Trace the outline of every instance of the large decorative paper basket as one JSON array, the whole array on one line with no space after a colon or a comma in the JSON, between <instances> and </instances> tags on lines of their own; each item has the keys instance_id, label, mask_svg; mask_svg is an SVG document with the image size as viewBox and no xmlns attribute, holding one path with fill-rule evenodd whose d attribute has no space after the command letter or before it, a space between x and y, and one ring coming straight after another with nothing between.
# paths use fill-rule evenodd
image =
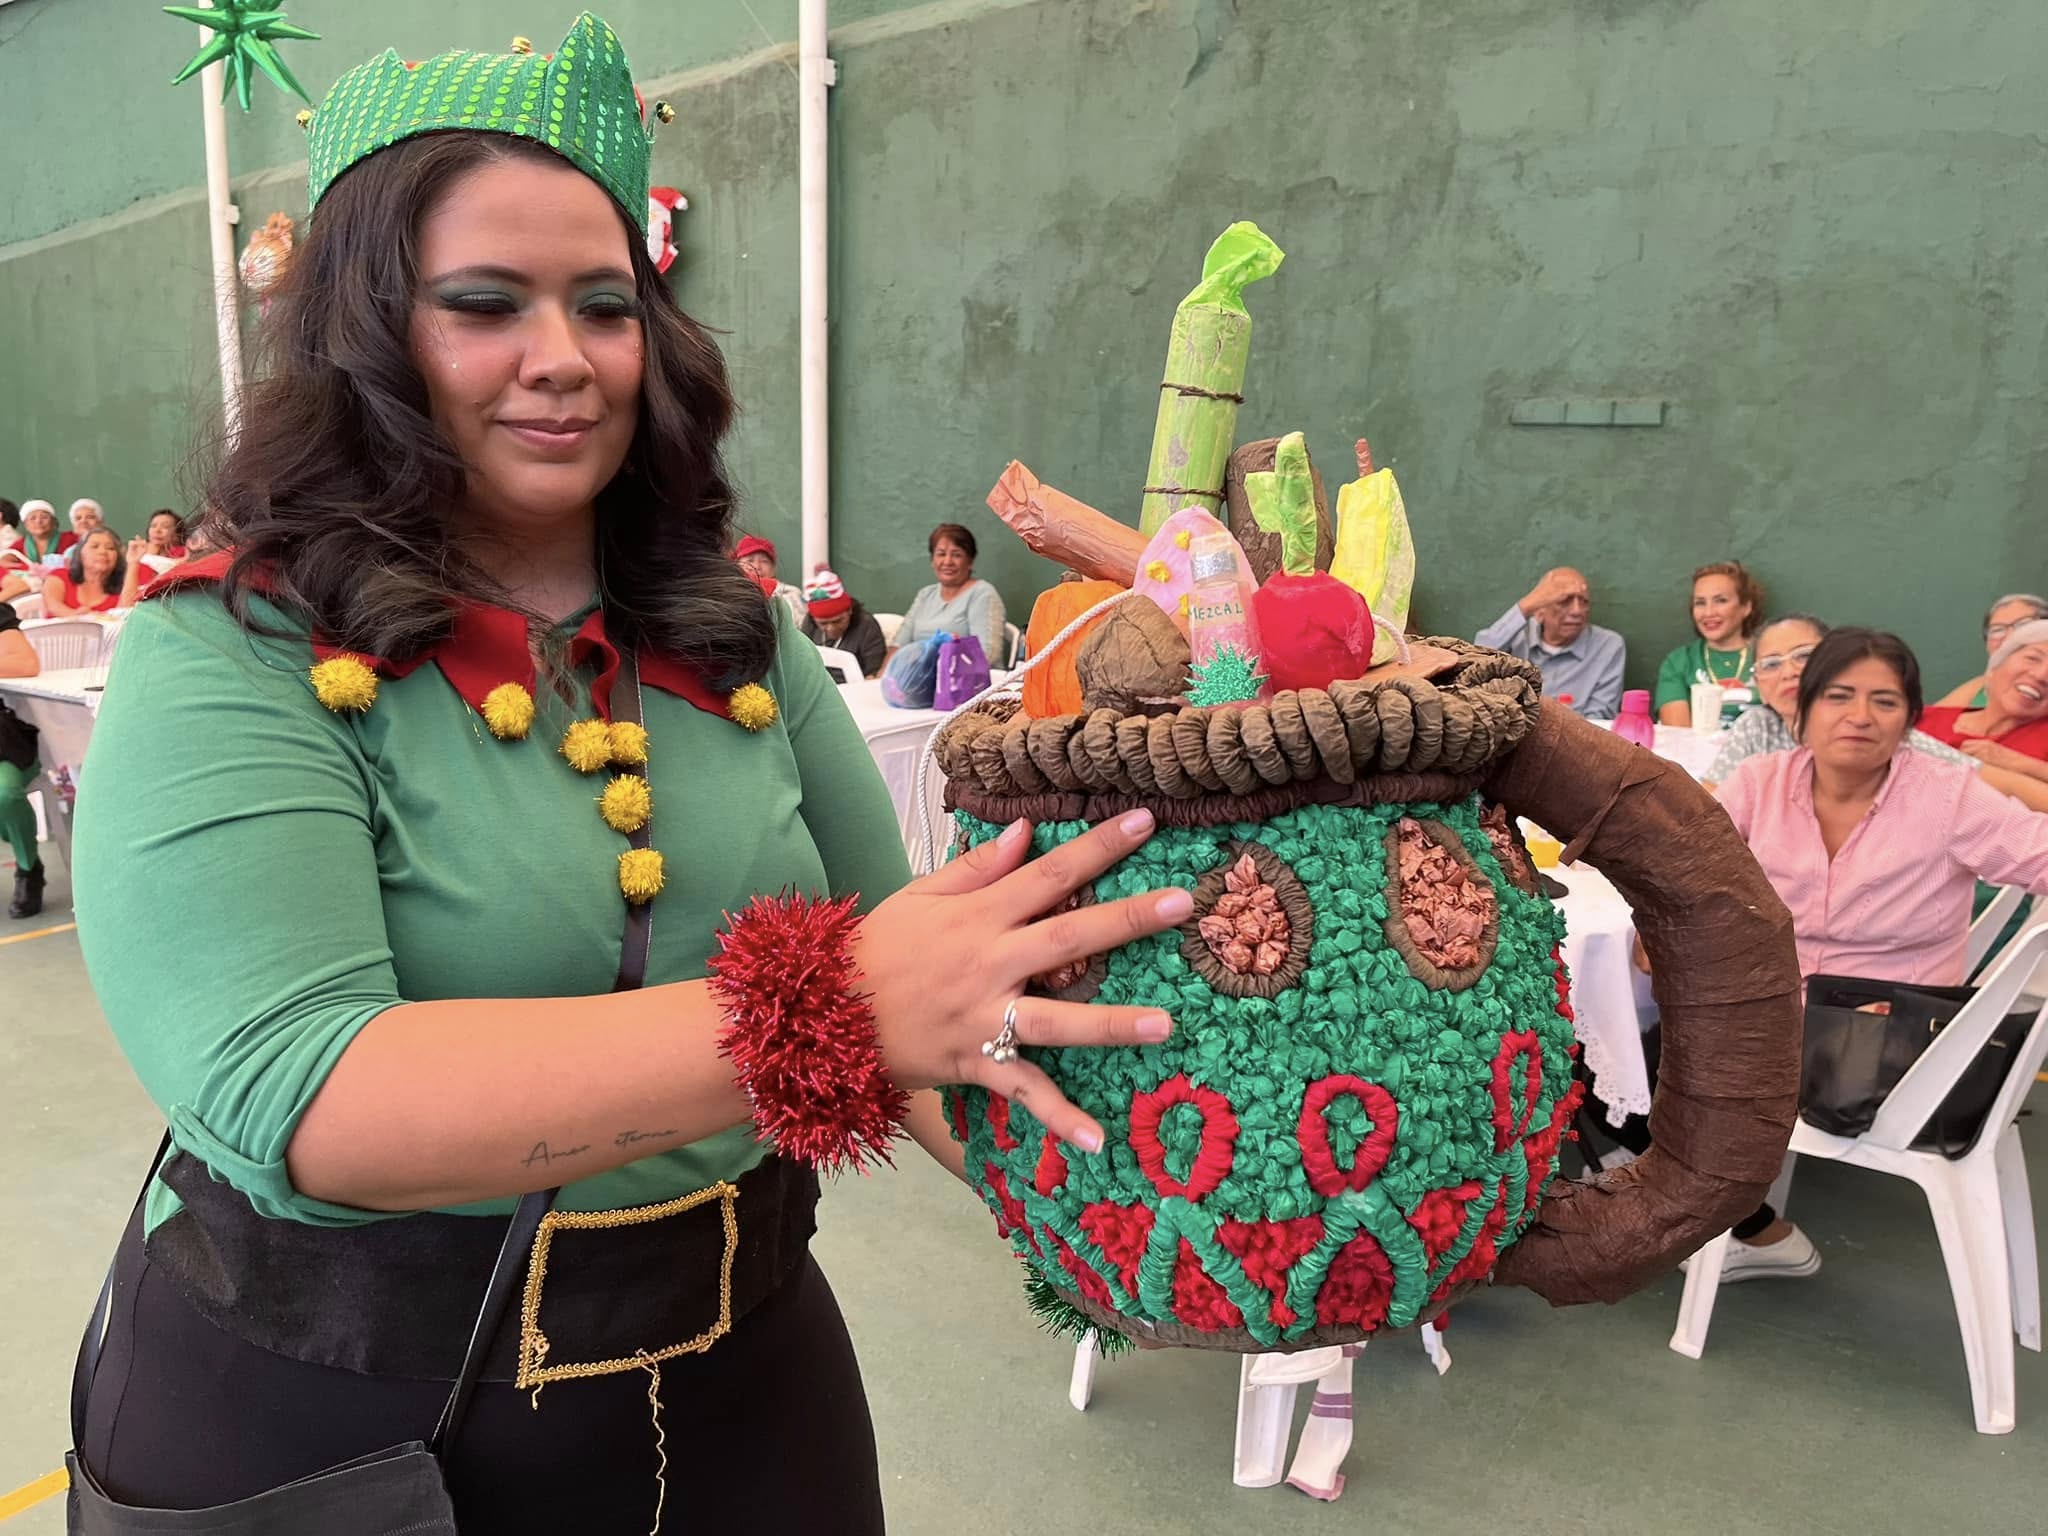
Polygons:
<instances>
[{"instance_id":1,"label":"large decorative paper basket","mask_svg":"<svg viewBox=\"0 0 2048 1536\"><path fill-rule=\"evenodd\" d=\"M1026 1110L976 1087L949 1090L949 1107L977 1184L1041 1294L1108 1329L1162 1342L1251 1351L1346 1343L1426 1318L1466 1282L1483 1278L1534 1217L1577 1098L1559 914L1542 894L1510 819L1477 795L1481 774L1528 734L1538 715L1539 677L1529 664L1449 639L1430 642L1453 657L1430 678L1404 674L1276 695L1270 702L1032 719L997 701L953 721L936 748L963 848L991 837L1020 815L1036 821L1039 853L1139 804L1155 813L1160 832L1080 899L1109 900L1177 883L1196 893L1195 914L1184 927L1038 979L1033 990L1073 1000L1163 1007L1177 1020L1174 1038L1159 1047L1030 1053L1109 1135L1104 1150L1088 1156L1054 1142Z\"/></svg>"}]
</instances>

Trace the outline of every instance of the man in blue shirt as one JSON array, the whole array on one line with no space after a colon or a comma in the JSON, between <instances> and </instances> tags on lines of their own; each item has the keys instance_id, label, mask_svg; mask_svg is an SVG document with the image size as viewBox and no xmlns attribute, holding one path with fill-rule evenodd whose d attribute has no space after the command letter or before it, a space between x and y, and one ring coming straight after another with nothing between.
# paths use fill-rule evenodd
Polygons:
<instances>
[{"instance_id":1,"label":"man in blue shirt","mask_svg":"<svg viewBox=\"0 0 2048 1536\"><path fill-rule=\"evenodd\" d=\"M1476 638L1479 644L1531 661L1541 672L1544 695L1557 698L1585 718L1610 721L1618 715L1626 651L1625 640L1616 632L1590 624L1590 591L1584 574L1567 566L1549 570L1533 589Z\"/></svg>"}]
</instances>

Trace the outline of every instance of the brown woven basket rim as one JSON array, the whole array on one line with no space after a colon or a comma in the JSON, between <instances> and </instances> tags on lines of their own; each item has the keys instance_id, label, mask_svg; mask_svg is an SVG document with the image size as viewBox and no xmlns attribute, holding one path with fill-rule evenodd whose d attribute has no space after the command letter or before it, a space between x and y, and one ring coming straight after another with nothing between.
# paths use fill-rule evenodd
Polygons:
<instances>
[{"instance_id":1,"label":"brown woven basket rim","mask_svg":"<svg viewBox=\"0 0 2048 1536\"><path fill-rule=\"evenodd\" d=\"M1451 637L1421 641L1457 657L1432 680L1400 674L1334 683L1330 688L1281 692L1268 702L1181 708L1153 716L1098 709L1089 714L1037 719L1023 716L1015 699L990 700L955 719L942 731L935 751L956 806L1049 796L1122 797L1147 805L1208 799L1239 801L1263 792L1323 783L1345 788L1388 775L1440 774L1472 778L1513 749L1532 730L1541 701L1540 674L1531 663Z\"/></svg>"},{"instance_id":2,"label":"brown woven basket rim","mask_svg":"<svg viewBox=\"0 0 2048 1536\"><path fill-rule=\"evenodd\" d=\"M1151 810L1161 827L1227 826L1246 821L1263 821L1308 805L1369 808L1380 804L1457 804L1481 787L1479 774L1421 773L1376 775L1343 785L1324 778L1282 787L1261 788L1243 796L1224 793L1170 800L1135 794L1044 793L1035 795L994 795L949 779L944 800L947 811L962 811L992 825L1004 825L1021 818L1037 823L1077 821L1098 824L1139 808Z\"/></svg>"}]
</instances>

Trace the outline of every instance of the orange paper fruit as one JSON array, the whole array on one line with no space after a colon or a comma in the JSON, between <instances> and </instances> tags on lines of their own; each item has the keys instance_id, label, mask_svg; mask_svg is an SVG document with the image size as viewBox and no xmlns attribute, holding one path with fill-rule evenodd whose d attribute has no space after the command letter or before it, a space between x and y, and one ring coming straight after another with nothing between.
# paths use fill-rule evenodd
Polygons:
<instances>
[{"instance_id":1,"label":"orange paper fruit","mask_svg":"<svg viewBox=\"0 0 2048 1536\"><path fill-rule=\"evenodd\" d=\"M1048 718L1082 712L1082 692L1075 665L1084 639L1115 610L1108 610L1072 636L1050 658L1024 675L1023 710L1031 718ZM1063 581L1040 595L1033 606L1027 631L1028 655L1039 657L1064 628L1091 607L1128 590L1116 582L1101 580Z\"/></svg>"}]
</instances>

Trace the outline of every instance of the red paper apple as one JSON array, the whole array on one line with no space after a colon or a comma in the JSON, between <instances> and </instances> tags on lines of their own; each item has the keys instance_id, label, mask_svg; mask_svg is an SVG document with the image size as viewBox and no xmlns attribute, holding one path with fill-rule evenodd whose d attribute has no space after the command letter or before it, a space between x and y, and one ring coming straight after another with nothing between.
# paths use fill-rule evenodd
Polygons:
<instances>
[{"instance_id":1,"label":"red paper apple","mask_svg":"<svg viewBox=\"0 0 2048 1536\"><path fill-rule=\"evenodd\" d=\"M1245 486L1258 526L1282 537L1282 570L1269 577L1251 599L1261 638L1260 665L1276 690L1326 688L1335 681L1359 677L1371 668L1376 631L1374 619L1364 597L1340 579L1314 568L1316 529L1312 478L1302 433L1291 433L1277 444L1274 471L1246 475Z\"/></svg>"}]
</instances>

